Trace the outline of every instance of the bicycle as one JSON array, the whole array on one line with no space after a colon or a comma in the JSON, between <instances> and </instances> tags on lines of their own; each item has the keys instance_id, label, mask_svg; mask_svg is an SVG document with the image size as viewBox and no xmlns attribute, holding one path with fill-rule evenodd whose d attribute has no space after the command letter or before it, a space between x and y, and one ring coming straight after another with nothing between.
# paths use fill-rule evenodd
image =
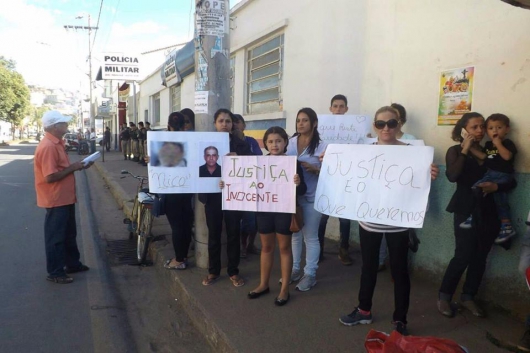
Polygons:
<instances>
[{"instance_id":1,"label":"bicycle","mask_svg":"<svg viewBox=\"0 0 530 353\"><path fill-rule=\"evenodd\" d=\"M135 234L137 237L137 258L140 265L145 263L148 251L149 244L152 237L151 231L153 220L153 216L151 211L154 203L154 195L150 193L148 188L144 188L144 184L148 181L148 177L137 176L126 170L122 170L120 174L127 174L140 181L139 182L132 209L131 216L132 217L123 219L124 224L128 224L129 235L129 239L132 239Z\"/></svg>"}]
</instances>

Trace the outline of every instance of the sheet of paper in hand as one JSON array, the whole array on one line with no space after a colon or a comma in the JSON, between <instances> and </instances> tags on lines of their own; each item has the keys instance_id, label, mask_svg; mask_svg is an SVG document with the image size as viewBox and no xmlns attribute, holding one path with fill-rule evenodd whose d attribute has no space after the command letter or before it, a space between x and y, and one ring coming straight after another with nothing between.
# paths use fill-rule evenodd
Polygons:
<instances>
[{"instance_id":1,"label":"sheet of paper in hand","mask_svg":"<svg viewBox=\"0 0 530 353\"><path fill-rule=\"evenodd\" d=\"M221 157L229 153L229 134L222 132L180 132L158 131L148 131L147 136L148 155L150 159L148 164L149 188L151 192L168 194L173 193L213 193L220 192L219 183L221 177L222 161Z\"/></svg>"},{"instance_id":2,"label":"sheet of paper in hand","mask_svg":"<svg viewBox=\"0 0 530 353\"><path fill-rule=\"evenodd\" d=\"M318 115L318 129L321 139L329 144L357 144L360 138L365 137L371 130L371 119L363 115Z\"/></svg>"},{"instance_id":3,"label":"sheet of paper in hand","mask_svg":"<svg viewBox=\"0 0 530 353\"><path fill-rule=\"evenodd\" d=\"M235 210L265 212L296 213L296 186L293 179L296 173L296 156L224 156L223 161L222 179L225 184L223 191L223 210Z\"/></svg>"},{"instance_id":4,"label":"sheet of paper in hand","mask_svg":"<svg viewBox=\"0 0 530 353\"><path fill-rule=\"evenodd\" d=\"M430 171L430 166L433 160L434 147L420 146L350 145L329 145L326 152L320 174L315 199L315 209L320 212L331 216L379 224L399 226L410 228L421 228L424 222L431 182Z\"/></svg>"}]
</instances>

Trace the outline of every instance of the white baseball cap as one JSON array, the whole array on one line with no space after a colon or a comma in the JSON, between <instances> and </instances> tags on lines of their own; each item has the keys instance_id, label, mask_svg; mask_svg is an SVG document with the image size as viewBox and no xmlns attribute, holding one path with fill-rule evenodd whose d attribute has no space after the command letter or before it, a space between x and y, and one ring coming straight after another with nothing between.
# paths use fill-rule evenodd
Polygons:
<instances>
[{"instance_id":1,"label":"white baseball cap","mask_svg":"<svg viewBox=\"0 0 530 353\"><path fill-rule=\"evenodd\" d=\"M46 128L53 125L59 123L68 122L73 118L66 116L62 115L59 111L53 110L49 111L48 111L43 115L42 120L43 127Z\"/></svg>"}]
</instances>

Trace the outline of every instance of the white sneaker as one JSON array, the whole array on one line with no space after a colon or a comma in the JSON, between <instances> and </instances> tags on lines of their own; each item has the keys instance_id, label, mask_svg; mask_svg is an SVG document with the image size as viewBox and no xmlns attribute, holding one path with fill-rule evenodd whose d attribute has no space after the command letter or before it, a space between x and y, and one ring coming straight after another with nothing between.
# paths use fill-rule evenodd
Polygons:
<instances>
[{"instance_id":1,"label":"white sneaker","mask_svg":"<svg viewBox=\"0 0 530 353\"><path fill-rule=\"evenodd\" d=\"M308 291L314 286L315 286L317 282L315 276L304 275L296 287L296 289L303 292Z\"/></svg>"}]
</instances>

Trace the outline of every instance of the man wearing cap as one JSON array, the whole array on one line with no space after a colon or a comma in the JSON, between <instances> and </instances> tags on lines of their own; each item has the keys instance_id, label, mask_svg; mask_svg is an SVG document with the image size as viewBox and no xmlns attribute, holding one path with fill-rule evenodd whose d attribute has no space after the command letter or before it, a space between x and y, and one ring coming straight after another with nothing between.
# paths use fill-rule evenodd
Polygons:
<instances>
[{"instance_id":1,"label":"man wearing cap","mask_svg":"<svg viewBox=\"0 0 530 353\"><path fill-rule=\"evenodd\" d=\"M86 271L90 268L80 263L80 255L76 241L76 231L75 206L76 201L74 172L90 167L94 162L85 165L81 162L70 163L65 147L63 137L67 130L71 117L63 116L59 111L47 111L42 118L42 124L46 133L35 151L34 165L35 183L38 207L46 208L45 224L44 228L47 270L48 274L46 280L60 284L67 284L74 281L66 274Z\"/></svg>"}]
</instances>

